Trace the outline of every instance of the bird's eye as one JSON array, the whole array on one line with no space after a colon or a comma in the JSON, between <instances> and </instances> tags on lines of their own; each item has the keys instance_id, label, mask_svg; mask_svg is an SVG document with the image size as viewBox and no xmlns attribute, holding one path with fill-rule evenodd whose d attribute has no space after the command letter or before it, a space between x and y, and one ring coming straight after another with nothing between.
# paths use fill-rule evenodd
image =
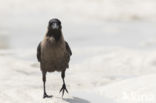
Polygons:
<instances>
[{"instance_id":1,"label":"bird's eye","mask_svg":"<svg viewBox=\"0 0 156 103\"><path fill-rule=\"evenodd\" d=\"M58 22L59 25L61 25L61 22Z\"/></svg>"},{"instance_id":2,"label":"bird's eye","mask_svg":"<svg viewBox=\"0 0 156 103\"><path fill-rule=\"evenodd\" d=\"M52 22L48 25L51 26L55 23Z\"/></svg>"}]
</instances>

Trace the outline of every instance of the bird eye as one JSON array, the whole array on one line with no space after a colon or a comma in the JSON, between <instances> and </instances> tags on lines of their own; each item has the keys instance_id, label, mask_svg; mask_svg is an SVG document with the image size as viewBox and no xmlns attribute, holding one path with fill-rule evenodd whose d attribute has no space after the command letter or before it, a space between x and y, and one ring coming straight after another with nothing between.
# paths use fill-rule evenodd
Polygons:
<instances>
[{"instance_id":1,"label":"bird eye","mask_svg":"<svg viewBox=\"0 0 156 103\"><path fill-rule=\"evenodd\" d=\"M59 25L61 25L61 22L58 22Z\"/></svg>"}]
</instances>

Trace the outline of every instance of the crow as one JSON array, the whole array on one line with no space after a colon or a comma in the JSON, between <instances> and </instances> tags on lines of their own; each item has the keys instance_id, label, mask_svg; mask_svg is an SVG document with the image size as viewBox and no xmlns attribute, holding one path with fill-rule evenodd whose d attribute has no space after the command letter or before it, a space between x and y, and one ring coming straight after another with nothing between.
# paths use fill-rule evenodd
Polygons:
<instances>
[{"instance_id":1,"label":"crow","mask_svg":"<svg viewBox=\"0 0 156 103\"><path fill-rule=\"evenodd\" d=\"M63 81L62 89L61 87L60 92L62 92L62 97L63 97L65 90L68 94L68 90L67 90L64 78L65 78L65 72L68 67L69 69L69 64L70 58L72 54L72 52L68 43L64 39L62 32L62 27L60 19L54 18L49 21L48 28L47 32L44 38L39 44L37 48L37 58L40 63L40 68L42 73L43 87L43 98L49 98L53 96L51 95L47 95L46 90L46 85L45 87L46 79L46 73L48 72L52 72L56 71L61 72L61 76Z\"/></svg>"}]
</instances>

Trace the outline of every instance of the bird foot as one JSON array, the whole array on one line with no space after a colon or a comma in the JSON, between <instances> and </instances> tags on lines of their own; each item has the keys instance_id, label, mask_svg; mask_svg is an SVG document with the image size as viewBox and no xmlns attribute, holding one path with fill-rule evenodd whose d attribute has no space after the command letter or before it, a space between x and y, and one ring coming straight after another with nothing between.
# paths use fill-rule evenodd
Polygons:
<instances>
[{"instance_id":1,"label":"bird foot","mask_svg":"<svg viewBox=\"0 0 156 103\"><path fill-rule=\"evenodd\" d=\"M47 95L46 92L43 96L43 98L51 98L53 96L51 95Z\"/></svg>"},{"instance_id":2,"label":"bird foot","mask_svg":"<svg viewBox=\"0 0 156 103\"><path fill-rule=\"evenodd\" d=\"M65 84L63 84L61 90L60 88L60 92L62 92L62 98L64 95L65 90L68 94L68 91Z\"/></svg>"}]
</instances>

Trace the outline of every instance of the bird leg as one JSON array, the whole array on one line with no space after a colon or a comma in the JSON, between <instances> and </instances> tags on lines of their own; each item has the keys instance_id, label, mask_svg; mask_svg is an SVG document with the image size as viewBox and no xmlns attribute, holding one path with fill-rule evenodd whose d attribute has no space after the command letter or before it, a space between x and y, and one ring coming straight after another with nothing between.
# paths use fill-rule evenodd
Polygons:
<instances>
[{"instance_id":1,"label":"bird leg","mask_svg":"<svg viewBox=\"0 0 156 103\"><path fill-rule=\"evenodd\" d=\"M43 79L43 89L44 91L43 98L51 98L53 96L51 95L47 95L46 90L45 84L46 82L46 72L44 72L42 73Z\"/></svg>"},{"instance_id":2,"label":"bird leg","mask_svg":"<svg viewBox=\"0 0 156 103\"><path fill-rule=\"evenodd\" d=\"M60 92L62 92L62 98L64 95L65 90L68 94L68 90L67 90L64 78L65 78L65 71L63 71L62 70L61 75L63 82L62 89L61 87Z\"/></svg>"}]
</instances>

